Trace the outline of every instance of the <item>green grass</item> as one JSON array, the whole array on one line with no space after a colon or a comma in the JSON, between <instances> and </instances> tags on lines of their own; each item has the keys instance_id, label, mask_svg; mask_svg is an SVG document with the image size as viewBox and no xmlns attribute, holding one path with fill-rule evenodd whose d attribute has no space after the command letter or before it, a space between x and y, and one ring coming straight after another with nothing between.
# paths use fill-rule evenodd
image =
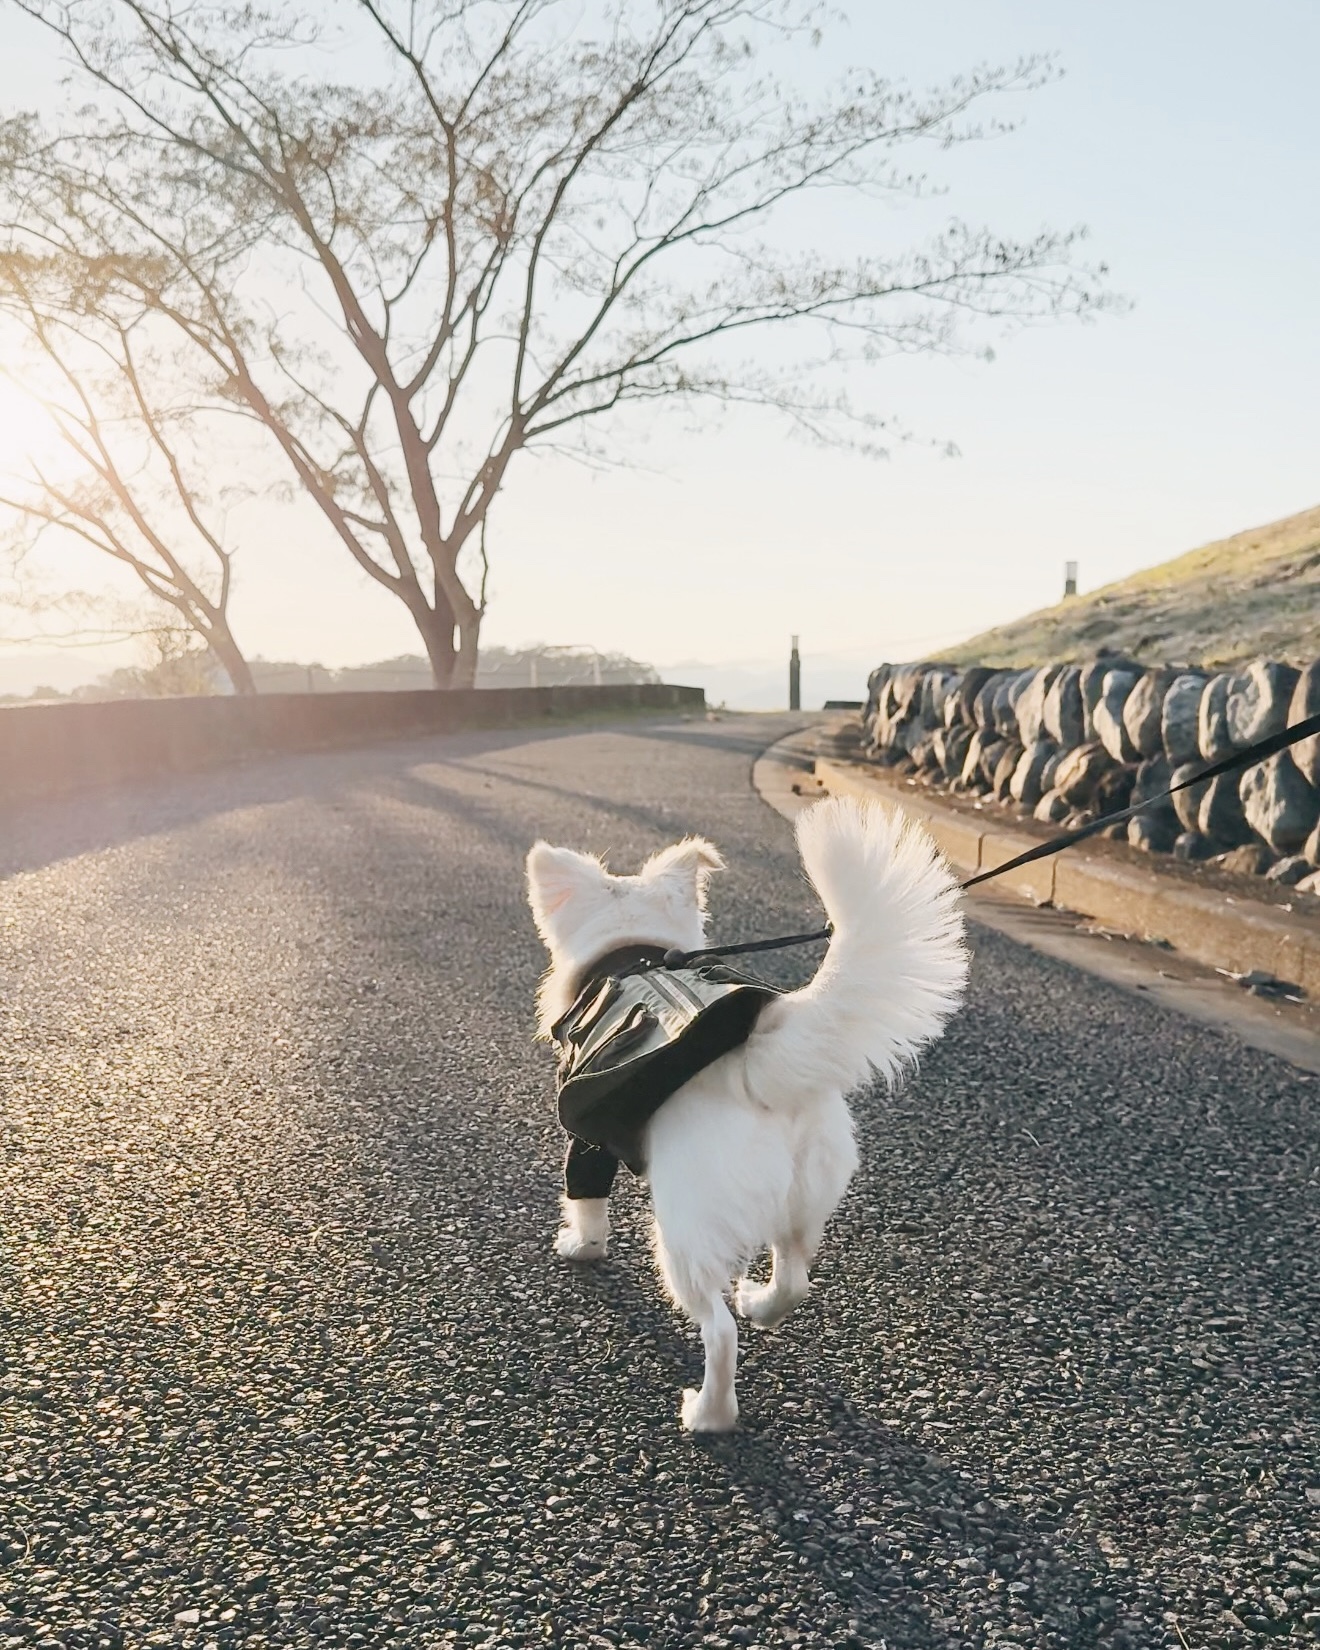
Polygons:
<instances>
[{"instance_id":1,"label":"green grass","mask_svg":"<svg viewBox=\"0 0 1320 1650\"><path fill-rule=\"evenodd\" d=\"M1320 657L1320 511L1319 507L1205 546L1086 595L1075 597L970 639L945 655L952 663L1020 667L1054 661L1082 661L1106 646L1147 663L1180 663L1226 666L1261 656L1303 664Z\"/></svg>"}]
</instances>

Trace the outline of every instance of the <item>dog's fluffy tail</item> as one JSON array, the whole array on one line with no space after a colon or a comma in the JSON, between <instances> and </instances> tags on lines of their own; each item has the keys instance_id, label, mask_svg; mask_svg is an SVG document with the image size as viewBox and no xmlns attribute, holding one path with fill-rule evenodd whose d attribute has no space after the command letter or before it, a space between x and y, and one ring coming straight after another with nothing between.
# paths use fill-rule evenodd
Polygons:
<instances>
[{"instance_id":1,"label":"dog's fluffy tail","mask_svg":"<svg viewBox=\"0 0 1320 1650\"><path fill-rule=\"evenodd\" d=\"M796 833L804 865L835 929L826 956L811 983L765 1009L747 1046L749 1089L763 1101L788 1103L827 1084L844 1094L866 1080L873 1069L892 1084L927 1042L937 1037L962 998L968 964L957 883L927 834L897 811L836 797L815 805L800 816Z\"/></svg>"}]
</instances>

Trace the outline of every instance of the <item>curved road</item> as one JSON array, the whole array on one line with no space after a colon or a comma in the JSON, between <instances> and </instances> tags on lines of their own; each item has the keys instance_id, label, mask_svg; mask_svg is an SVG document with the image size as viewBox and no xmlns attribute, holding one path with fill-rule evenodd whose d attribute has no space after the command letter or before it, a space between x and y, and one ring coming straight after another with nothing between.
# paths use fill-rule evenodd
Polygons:
<instances>
[{"instance_id":1,"label":"curved road","mask_svg":"<svg viewBox=\"0 0 1320 1650\"><path fill-rule=\"evenodd\" d=\"M638 1189L624 1187L616 1250L600 1270L573 1270L550 1255L560 1147L550 1108L550 1057L528 1041L541 954L521 897L521 860L534 835L610 852L623 867L690 828L715 837L732 864L714 892L716 932L734 939L803 928L817 917L784 824L749 788L750 763L787 721L738 720L446 739L293 759L5 816L0 842L0 1561L0 1646L690 1646L1229 1646L1320 1631L1320 1472L1316 1463L1317 1112L1315 1079L980 929L970 1005L903 1095L858 1102L865 1166L829 1236L812 1297L776 1338L744 1335L741 1433L697 1442L677 1430L677 1393L699 1368L699 1346L651 1281ZM783 981L810 967L789 953L767 965Z\"/></svg>"}]
</instances>

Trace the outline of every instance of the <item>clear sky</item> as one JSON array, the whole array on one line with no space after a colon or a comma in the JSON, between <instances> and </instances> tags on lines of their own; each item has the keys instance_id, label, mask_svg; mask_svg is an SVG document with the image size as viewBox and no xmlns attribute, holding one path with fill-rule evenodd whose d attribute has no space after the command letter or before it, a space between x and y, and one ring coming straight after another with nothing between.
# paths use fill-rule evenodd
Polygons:
<instances>
[{"instance_id":1,"label":"clear sky","mask_svg":"<svg viewBox=\"0 0 1320 1650\"><path fill-rule=\"evenodd\" d=\"M1270 0L1252 9L1218 0L1061 5L1040 0L851 0L852 21L801 69L810 82L851 61L924 84L981 61L1057 51L1066 76L1027 99L1022 129L997 141L929 158L931 176L948 184L947 210L1011 234L1081 222L1133 311L1086 326L1048 326L1006 339L992 364L930 357L898 359L852 376L865 400L923 436L958 444L956 459L914 442L882 462L805 446L768 415L737 411L697 434L662 413L632 418L618 433L627 466L598 475L560 458L526 458L492 513L489 642L588 642L659 662L780 659L797 631L808 659L829 655L864 676L867 661L915 656L1058 597L1064 559L1077 559L1085 590L1195 545L1320 502L1320 224L1314 78L1320 55L1320 7L1312 0ZM248 653L345 664L417 648L406 616L323 539L310 514L247 505L231 523L241 547L234 626ZM13 109L44 76L46 50L0 5L0 103Z\"/></svg>"}]
</instances>

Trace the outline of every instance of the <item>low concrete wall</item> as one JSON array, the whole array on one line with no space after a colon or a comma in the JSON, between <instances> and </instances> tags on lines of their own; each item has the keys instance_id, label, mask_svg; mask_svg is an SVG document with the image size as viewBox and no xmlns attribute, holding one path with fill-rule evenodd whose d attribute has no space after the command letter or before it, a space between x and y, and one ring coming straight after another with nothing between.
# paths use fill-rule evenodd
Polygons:
<instances>
[{"instance_id":1,"label":"low concrete wall","mask_svg":"<svg viewBox=\"0 0 1320 1650\"><path fill-rule=\"evenodd\" d=\"M68 794L157 775L209 769L264 755L340 747L396 738L513 726L591 714L607 715L634 710L704 712L704 689L666 683L509 689L264 695L253 698L171 698L11 707L0 709L0 804Z\"/></svg>"}]
</instances>

